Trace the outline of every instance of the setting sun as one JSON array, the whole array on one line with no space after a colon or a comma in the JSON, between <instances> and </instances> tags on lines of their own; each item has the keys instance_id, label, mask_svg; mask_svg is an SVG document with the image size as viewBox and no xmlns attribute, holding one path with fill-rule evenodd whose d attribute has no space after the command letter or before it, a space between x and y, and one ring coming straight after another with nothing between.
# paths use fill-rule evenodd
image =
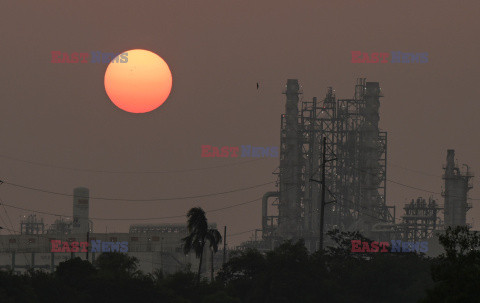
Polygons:
<instances>
[{"instance_id":1,"label":"setting sun","mask_svg":"<svg viewBox=\"0 0 480 303\"><path fill-rule=\"evenodd\" d=\"M116 106L125 111L133 113L144 113L152 111L162 105L166 100L171 92L172 84L172 74L167 64L161 57L154 53L146 50L135 49L123 52L123 56L127 54L128 61L126 62L112 60L108 66L105 74L104 83L106 92L110 99Z\"/></svg>"}]
</instances>

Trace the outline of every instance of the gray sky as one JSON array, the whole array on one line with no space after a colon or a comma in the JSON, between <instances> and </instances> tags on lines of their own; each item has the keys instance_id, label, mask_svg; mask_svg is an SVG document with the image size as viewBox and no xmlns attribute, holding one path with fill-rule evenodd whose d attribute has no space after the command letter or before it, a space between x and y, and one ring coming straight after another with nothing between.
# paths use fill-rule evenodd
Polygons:
<instances>
[{"instance_id":1,"label":"gray sky","mask_svg":"<svg viewBox=\"0 0 480 303\"><path fill-rule=\"evenodd\" d=\"M325 96L326 86L333 86L339 98L352 98L356 77L380 83L385 96L381 101L381 127L388 132L388 179L436 192L441 192L441 176L447 149L455 149L457 158L480 173L480 144L476 130L480 128L480 110L479 59L480 1L283 1L118 1L99 1L2 1L0 5L0 48L1 68L0 155L59 166L121 171L181 170L235 163L246 159L202 158L200 145L207 144L222 146L278 146L280 114L284 111L284 97L281 93L287 78L297 78L303 87L305 99ZM233 190L276 180L272 173L278 165L278 157L228 167L183 173L130 175L77 172L38 166L0 158L0 178L13 183L70 194L75 186L89 186L92 196L137 199L190 196ZM138 115L121 111L110 102L104 90L103 81L106 64L51 64L51 51L74 52L119 52L141 47L159 54L170 66L173 76L173 90L165 104L151 113ZM195 199L141 203L91 200L90 216L104 218L138 218L183 215L192 206L215 209L255 199L275 187L270 185L231 194ZM52 195L1 185L0 198L7 204L61 214L72 214L72 198ZM221 226L226 225L233 234L261 227L261 205L259 201L219 212L207 213L209 220ZM370 52L428 52L429 62L424 64L351 64L351 50ZM431 194L388 183L387 194L389 204L397 204L397 214L407 199ZM94 221L96 231L127 231L130 221ZM480 205L474 201L474 207L466 218L471 223L480 213ZM22 211L6 208L16 228ZM250 232L229 239L229 244L237 244L249 238ZM480 198L479 186L476 177L470 197ZM169 219L160 222L181 222L185 219ZM55 217L44 216L47 223L51 223ZM422 171L429 175L409 171L404 168ZM260 90L256 91L256 82L261 82Z\"/></svg>"}]
</instances>

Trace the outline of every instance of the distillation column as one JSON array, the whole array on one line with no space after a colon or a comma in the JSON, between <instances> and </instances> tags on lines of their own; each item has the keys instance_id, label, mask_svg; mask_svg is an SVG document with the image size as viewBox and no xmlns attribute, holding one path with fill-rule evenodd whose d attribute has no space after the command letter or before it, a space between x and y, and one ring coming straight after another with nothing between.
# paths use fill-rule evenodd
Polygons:
<instances>
[{"instance_id":1,"label":"distillation column","mask_svg":"<svg viewBox=\"0 0 480 303\"><path fill-rule=\"evenodd\" d=\"M361 126L359 132L360 136L359 149L359 169L361 192L361 219L364 231L370 231L374 224L378 222L376 218L378 215L376 211L379 205L379 196L378 189L380 181L379 176L380 167L379 166L379 129L378 125L379 121L379 107L380 87L378 82L366 82L364 99L365 103L361 113L365 120Z\"/></svg>"},{"instance_id":2,"label":"distillation column","mask_svg":"<svg viewBox=\"0 0 480 303\"><path fill-rule=\"evenodd\" d=\"M444 219L445 227L452 226L466 226L466 213L471 207L467 201L468 199L468 191L472 188L470 184L470 179L474 176L470 172L467 165L466 173L462 173L459 168L455 164L455 150L447 150L447 163L445 169L445 173L443 177L445 181L445 190L443 194L445 199L444 206Z\"/></svg>"},{"instance_id":3,"label":"distillation column","mask_svg":"<svg viewBox=\"0 0 480 303\"><path fill-rule=\"evenodd\" d=\"M297 79L288 79L285 92L286 98L286 114L282 116L281 127L280 171L279 176L279 189L280 193L279 200L278 236L283 239L297 239L301 237L302 227L301 209L302 181L301 173L302 165L302 153L300 135L300 131L298 123L298 106L300 90L299 84Z\"/></svg>"}]
</instances>

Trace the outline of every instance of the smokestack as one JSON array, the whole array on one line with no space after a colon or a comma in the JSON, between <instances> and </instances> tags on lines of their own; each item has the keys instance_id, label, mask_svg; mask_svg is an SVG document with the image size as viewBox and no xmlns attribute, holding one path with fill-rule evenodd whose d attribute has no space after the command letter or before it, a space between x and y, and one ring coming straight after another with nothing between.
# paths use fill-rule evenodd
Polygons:
<instances>
[{"instance_id":1,"label":"smokestack","mask_svg":"<svg viewBox=\"0 0 480 303\"><path fill-rule=\"evenodd\" d=\"M455 154L455 150L450 149L448 150L447 151L447 160L446 169L446 173L448 176L452 176L455 164L454 160Z\"/></svg>"},{"instance_id":2,"label":"smokestack","mask_svg":"<svg viewBox=\"0 0 480 303\"><path fill-rule=\"evenodd\" d=\"M73 233L87 233L89 230L89 189L82 187L78 187L74 189L73 206Z\"/></svg>"}]
</instances>

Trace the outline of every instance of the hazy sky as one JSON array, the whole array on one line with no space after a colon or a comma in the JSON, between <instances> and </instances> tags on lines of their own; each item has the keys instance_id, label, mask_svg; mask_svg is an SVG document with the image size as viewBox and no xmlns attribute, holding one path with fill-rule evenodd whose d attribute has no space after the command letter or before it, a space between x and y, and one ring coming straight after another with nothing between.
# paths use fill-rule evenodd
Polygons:
<instances>
[{"instance_id":1,"label":"hazy sky","mask_svg":"<svg viewBox=\"0 0 480 303\"><path fill-rule=\"evenodd\" d=\"M278 146L280 117L285 105L283 90L287 78L297 78L303 87L305 99L324 97L327 86L333 86L339 98L352 98L357 76L380 83L385 97L381 99L380 127L388 132L388 179L439 193L442 186L441 175L447 149L455 149L460 163L467 163L480 174L480 142L476 131L480 128L479 41L480 1L283 1L134 1L105 0L101 1L0 1L0 94L1 98L0 123L0 178L16 184L70 194L75 186L88 186L92 196L134 199L181 197L227 191L275 181L274 171L279 163L277 158L194 172L155 174L116 174L80 172L45 167L9 160L4 156L59 166L101 170L148 171L182 170L230 164L247 160L230 158L201 158L201 144L237 146L247 144L258 146ZM173 76L173 91L165 104L151 113L138 115L124 112L110 102L104 90L103 80L106 64L51 64L51 51L74 52L119 52L141 47L159 54L170 66ZM91 200L90 216L101 218L138 218L183 215L192 206L215 209L260 198L265 191L275 190L274 184L230 194L194 199L154 202L123 202ZM30 191L3 184L0 188L0 198L7 204L71 216L73 198ZM228 226L230 233L239 233L261 227L261 205L260 201L208 214L209 221ZM351 64L351 50L370 52L428 52L428 64ZM397 204L397 218L406 200L431 194L388 183L387 196L389 204ZM94 221L95 231L127 231L131 221ZM6 208L17 230L20 216L29 212ZM480 215L480 203L474 200L474 207L466 217L469 223ZM251 236L249 232L228 239L229 244L238 244ZM471 197L480 198L480 186L475 177ZM148 222L185 222L182 218ZM46 222L51 223L56 217L44 215ZM0 217L7 218L0 208Z\"/></svg>"}]
</instances>

